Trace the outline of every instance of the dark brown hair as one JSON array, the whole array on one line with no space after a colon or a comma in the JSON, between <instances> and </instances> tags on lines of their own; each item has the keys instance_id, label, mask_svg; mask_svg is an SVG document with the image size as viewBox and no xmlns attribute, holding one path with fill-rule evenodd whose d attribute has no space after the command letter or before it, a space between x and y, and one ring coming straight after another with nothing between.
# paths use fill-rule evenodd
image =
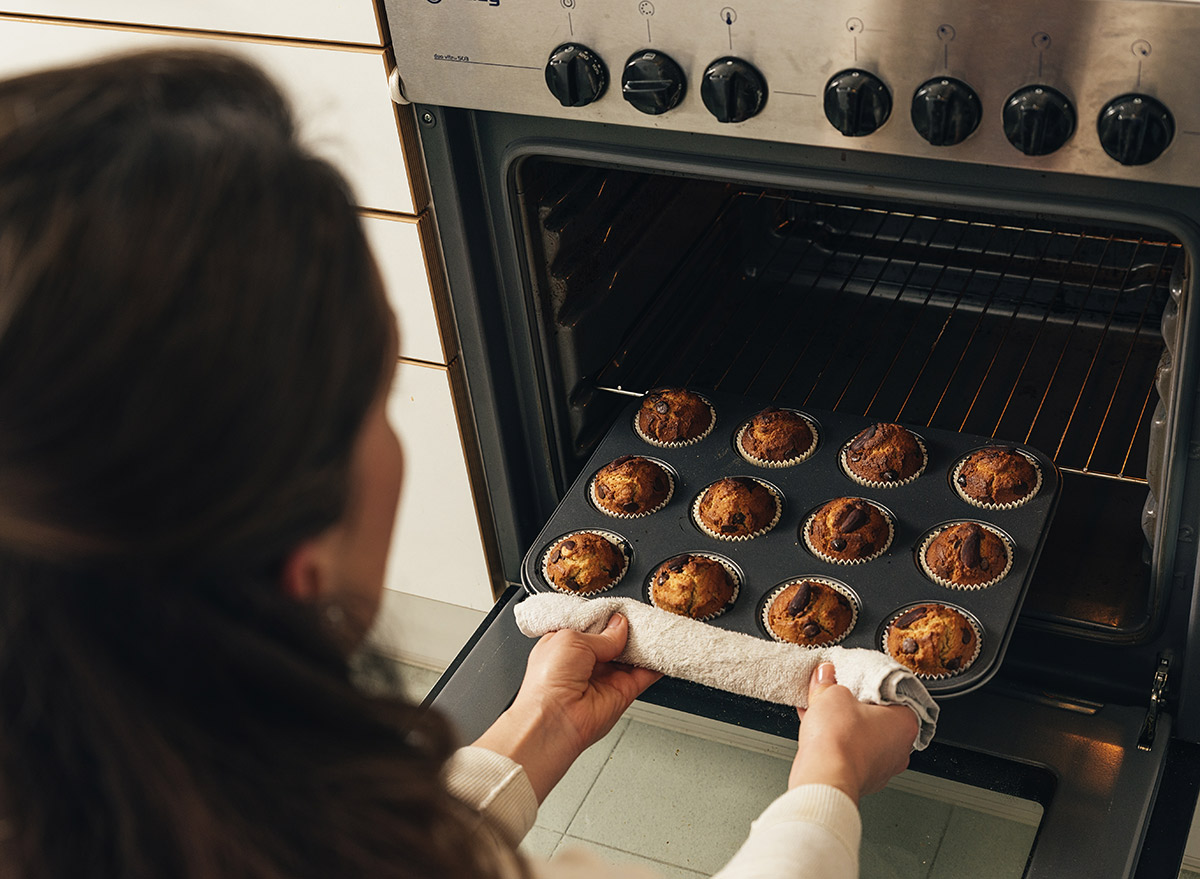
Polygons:
<instances>
[{"instance_id":1,"label":"dark brown hair","mask_svg":"<svg viewBox=\"0 0 1200 879\"><path fill-rule=\"evenodd\" d=\"M346 502L351 446L386 373L394 326L346 186L334 169L297 146L287 108L267 78L241 60L203 53L148 53L0 82L0 802L7 831L0 846L0 872L26 879L73 877L416 877L486 875L492 871L465 841L470 820L437 782L452 739L442 721L401 702L368 698L349 684L345 649L315 610L283 597L277 576L288 551L338 520Z\"/></svg>"}]
</instances>

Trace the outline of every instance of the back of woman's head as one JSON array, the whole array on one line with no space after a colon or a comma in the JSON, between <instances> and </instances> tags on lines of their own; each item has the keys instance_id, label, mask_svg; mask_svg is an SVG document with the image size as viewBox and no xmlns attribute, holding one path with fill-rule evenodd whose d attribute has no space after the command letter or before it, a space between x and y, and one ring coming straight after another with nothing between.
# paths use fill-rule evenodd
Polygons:
<instances>
[{"instance_id":1,"label":"back of woman's head","mask_svg":"<svg viewBox=\"0 0 1200 879\"><path fill-rule=\"evenodd\" d=\"M390 321L348 193L335 171L297 148L286 109L269 83L252 68L229 57L160 54L49 73L0 85L0 520L0 542L42 557L68 562L73 555L188 569L269 562L339 513L349 445L383 374Z\"/></svg>"},{"instance_id":2,"label":"back of woman's head","mask_svg":"<svg viewBox=\"0 0 1200 879\"><path fill-rule=\"evenodd\" d=\"M151 53L0 82L0 806L10 828L0 871L31 879L65 876L170 876L446 875L477 866L452 833L460 817L438 791L436 772L449 747L444 728L403 708L366 699L348 685L342 646L315 610L283 597L276 578L289 550L336 522L345 507L352 446L365 414L383 385L394 327L346 187L337 172L296 145L287 108L270 82L245 63L220 55Z\"/></svg>"}]
</instances>

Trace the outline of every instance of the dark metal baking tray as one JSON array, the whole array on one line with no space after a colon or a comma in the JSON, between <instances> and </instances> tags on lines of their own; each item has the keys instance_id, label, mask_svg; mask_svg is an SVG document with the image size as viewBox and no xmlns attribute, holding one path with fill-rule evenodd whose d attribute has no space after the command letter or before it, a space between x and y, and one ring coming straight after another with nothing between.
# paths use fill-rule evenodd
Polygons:
<instances>
[{"instance_id":1,"label":"dark metal baking tray","mask_svg":"<svg viewBox=\"0 0 1200 879\"><path fill-rule=\"evenodd\" d=\"M760 619L763 600L783 581L802 576L830 577L850 586L861 600L857 624L840 646L881 649L882 628L898 610L913 603L936 602L963 608L979 622L983 633L980 655L968 669L952 677L925 681L932 694L941 697L964 694L984 684L999 667L1051 523L1059 494L1060 476L1052 461L1036 449L1017 443L1003 443L1032 455L1042 470L1042 485L1034 498L1011 510L985 510L965 502L953 489L949 475L956 462L972 450L997 443L989 438L907 425L925 443L929 461L922 475L908 484L887 488L866 487L848 478L838 462L842 446L876 419L793 406L785 400L763 401L694 388L715 406L716 423L704 440L673 450L646 443L633 429L639 397L622 412L527 553L522 564L522 581L529 592L553 591L542 571L542 557L557 539L571 532L595 529L621 535L630 551L629 569L615 587L601 594L647 599L647 580L661 562L684 551L717 554L733 562L743 575L736 603L708 624L769 639ZM974 520L994 527L1012 539L1012 568L1000 582L980 590L950 589L934 583L919 569L915 551L926 534L938 524ZM816 507L839 496L863 497L891 512L896 533L887 552L872 561L853 565L829 564L807 551L798 529ZM691 519L693 500L711 483L725 476L752 476L777 487L782 497L782 516L770 533L745 541L724 541L707 536ZM637 519L614 518L598 510L589 499L589 481L600 468L621 455L640 455L665 462L675 471L676 483L671 501L660 511ZM803 463L784 468L764 468L746 461L735 448L734 436L744 422L767 406L794 408L810 417L818 426L819 446Z\"/></svg>"}]
</instances>

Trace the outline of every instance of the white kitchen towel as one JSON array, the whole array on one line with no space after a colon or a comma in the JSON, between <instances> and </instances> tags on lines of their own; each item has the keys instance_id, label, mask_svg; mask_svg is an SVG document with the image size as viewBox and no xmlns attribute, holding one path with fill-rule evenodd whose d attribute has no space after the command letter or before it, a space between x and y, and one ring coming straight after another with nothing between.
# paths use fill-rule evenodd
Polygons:
<instances>
[{"instance_id":1,"label":"white kitchen towel","mask_svg":"<svg viewBox=\"0 0 1200 879\"><path fill-rule=\"evenodd\" d=\"M921 725L913 749L922 750L930 743L935 731L939 708L919 679L911 671L880 651L836 647L808 648L773 642L720 628L667 612L631 598L605 597L586 599L559 593L542 593L523 599L514 609L518 626L525 635L536 638L561 628L594 633L601 632L614 612L621 612L629 621L628 643L617 661L723 690L780 704L806 707L809 682L815 666L827 660L835 665L837 682L846 687L861 701L876 704L904 704L914 711Z\"/></svg>"}]
</instances>

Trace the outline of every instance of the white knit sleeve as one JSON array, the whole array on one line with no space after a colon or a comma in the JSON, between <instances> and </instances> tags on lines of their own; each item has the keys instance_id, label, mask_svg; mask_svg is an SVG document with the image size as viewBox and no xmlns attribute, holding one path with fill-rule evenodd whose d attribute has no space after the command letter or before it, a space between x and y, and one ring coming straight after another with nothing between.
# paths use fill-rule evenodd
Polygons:
<instances>
[{"instance_id":1,"label":"white knit sleeve","mask_svg":"<svg viewBox=\"0 0 1200 879\"><path fill-rule=\"evenodd\" d=\"M713 879L857 879L862 822L857 809L846 794L831 786L812 784L794 788L776 799L752 825L747 841Z\"/></svg>"},{"instance_id":2,"label":"white knit sleeve","mask_svg":"<svg viewBox=\"0 0 1200 879\"><path fill-rule=\"evenodd\" d=\"M447 762L443 777L446 788L455 798L470 806L488 819L500 830L511 845L516 846L534 824L538 807L537 798L523 768L511 759L484 748L470 746L459 749Z\"/></svg>"}]
</instances>

